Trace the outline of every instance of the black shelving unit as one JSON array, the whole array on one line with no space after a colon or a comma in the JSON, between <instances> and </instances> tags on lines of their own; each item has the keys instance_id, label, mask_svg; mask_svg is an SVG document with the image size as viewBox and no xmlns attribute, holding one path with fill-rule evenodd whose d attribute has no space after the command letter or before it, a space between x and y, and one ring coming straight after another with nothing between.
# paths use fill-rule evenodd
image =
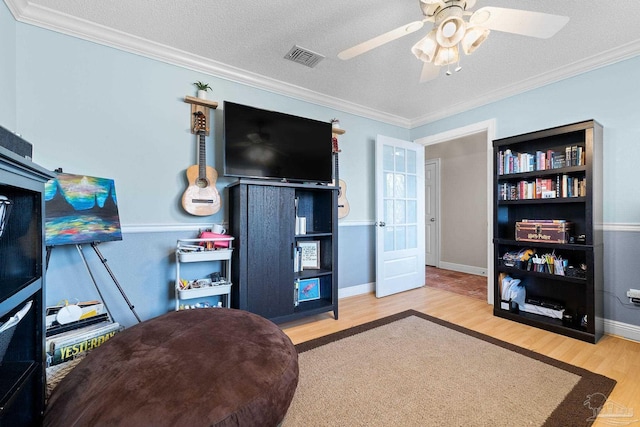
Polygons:
<instances>
[{"instance_id":1,"label":"black shelving unit","mask_svg":"<svg viewBox=\"0 0 640 427\"><path fill-rule=\"evenodd\" d=\"M338 249L337 244L337 203L338 189L332 186L311 184L299 184L260 180L242 179L229 186L230 232L235 238L235 248L232 258L232 285L231 293L232 307L246 310L263 316L277 323L281 323L312 315L333 311L334 318L338 319L337 276ZM320 268L294 272L295 247L302 241L319 241ZM318 278L319 282L319 298L296 304L294 294L296 279ZM306 218L306 233L295 234L296 200L298 216Z\"/></svg>"},{"instance_id":2,"label":"black shelving unit","mask_svg":"<svg viewBox=\"0 0 640 427\"><path fill-rule=\"evenodd\" d=\"M603 128L594 120L581 122L501 139L494 140L494 273L494 315L585 341L595 343L602 336L604 327L602 294L603 284L602 183ZM520 280L526 289L527 297L561 305L568 316L563 319L516 310L501 300L502 279L505 275ZM569 265L575 267L572 271L581 270L582 274L573 276L531 271L526 264L505 265L501 257L508 252L516 252L522 249L532 249L538 254L554 253L569 261ZM565 220L571 224L570 240L566 243L529 242L516 239L516 222L524 220ZM505 163L505 152L515 156L524 154L536 156L542 153L566 153L566 147L580 147L583 157L573 155L556 164L532 161L533 166L524 167L514 173ZM582 183L579 192L576 186L564 192L556 186L555 194L542 198L529 192L505 194L504 187L519 188L522 182L532 182L535 189L536 180L551 180L555 185L566 178Z\"/></svg>"},{"instance_id":3,"label":"black shelving unit","mask_svg":"<svg viewBox=\"0 0 640 427\"><path fill-rule=\"evenodd\" d=\"M4 323L28 302L32 302L31 308L17 326L0 366L0 426L40 426L45 402L45 343L44 290L45 286L43 262L45 256L43 224L44 202L44 182L54 177L50 172L0 146L0 193L12 201L12 209L0 240L0 322Z\"/></svg>"}]
</instances>

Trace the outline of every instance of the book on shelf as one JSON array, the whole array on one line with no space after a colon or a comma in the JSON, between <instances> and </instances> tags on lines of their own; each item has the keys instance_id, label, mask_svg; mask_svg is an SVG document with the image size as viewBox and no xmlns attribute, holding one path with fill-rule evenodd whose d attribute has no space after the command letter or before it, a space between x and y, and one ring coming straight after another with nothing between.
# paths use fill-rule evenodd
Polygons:
<instances>
[{"instance_id":1,"label":"book on shelf","mask_svg":"<svg viewBox=\"0 0 640 427\"><path fill-rule=\"evenodd\" d=\"M523 200L549 198L556 198L556 184L554 179L538 178L531 181L520 181L516 184L510 183L500 183L498 187L498 194L499 200Z\"/></svg>"},{"instance_id":2,"label":"book on shelf","mask_svg":"<svg viewBox=\"0 0 640 427\"><path fill-rule=\"evenodd\" d=\"M523 180L516 183L504 182L498 184L498 200L504 201L561 198L586 197L587 190L586 177L575 177L565 174L561 175L557 175L556 179L546 178L537 178L534 180Z\"/></svg>"},{"instance_id":3,"label":"book on shelf","mask_svg":"<svg viewBox=\"0 0 640 427\"><path fill-rule=\"evenodd\" d=\"M294 273L296 272L300 272L303 270L302 263L302 249L299 245L294 248L294 270L293 268Z\"/></svg>"},{"instance_id":4,"label":"book on shelf","mask_svg":"<svg viewBox=\"0 0 640 427\"><path fill-rule=\"evenodd\" d=\"M580 165L580 166L585 164L584 153L585 155L584 148L581 146L577 146L577 164Z\"/></svg>"},{"instance_id":5,"label":"book on shelf","mask_svg":"<svg viewBox=\"0 0 640 427\"><path fill-rule=\"evenodd\" d=\"M546 178L536 178L536 199L545 198L555 198L555 184L554 180Z\"/></svg>"},{"instance_id":6,"label":"book on shelf","mask_svg":"<svg viewBox=\"0 0 640 427\"><path fill-rule=\"evenodd\" d=\"M538 151L536 152L535 165L535 170L546 170L547 168L546 153L542 151Z\"/></svg>"},{"instance_id":7,"label":"book on shelf","mask_svg":"<svg viewBox=\"0 0 640 427\"><path fill-rule=\"evenodd\" d=\"M560 186L562 197L566 198L579 197L586 197L587 188L586 181L586 177L575 177L564 174L562 176L558 176L558 182L560 182Z\"/></svg>"},{"instance_id":8,"label":"book on shelf","mask_svg":"<svg viewBox=\"0 0 640 427\"><path fill-rule=\"evenodd\" d=\"M564 151L550 149L545 151L539 150L534 153L520 152L514 152L509 149L498 152L497 161L497 171L498 175L502 175L529 172L549 170L572 166L580 166L585 164L584 147L580 145L565 146Z\"/></svg>"},{"instance_id":9,"label":"book on shelf","mask_svg":"<svg viewBox=\"0 0 640 427\"><path fill-rule=\"evenodd\" d=\"M101 323L110 319L107 313L103 313L84 319L83 319L65 324L54 324L46 329L46 336L48 337L57 335L66 332L71 331L95 324Z\"/></svg>"},{"instance_id":10,"label":"book on shelf","mask_svg":"<svg viewBox=\"0 0 640 427\"><path fill-rule=\"evenodd\" d=\"M98 347L111 338L123 329L118 322L106 321L58 334L52 337L47 337L45 346L47 359L47 367L57 365L72 360L76 357Z\"/></svg>"},{"instance_id":11,"label":"book on shelf","mask_svg":"<svg viewBox=\"0 0 640 427\"><path fill-rule=\"evenodd\" d=\"M571 146L567 146L565 149L565 162L566 166L580 166L585 165L585 151L583 146L579 145L575 145Z\"/></svg>"},{"instance_id":12,"label":"book on shelf","mask_svg":"<svg viewBox=\"0 0 640 427\"><path fill-rule=\"evenodd\" d=\"M298 279L297 278L294 282L294 288L293 286L294 294L294 306L296 307L299 305L299 301L298 297L299 293L299 289L300 283Z\"/></svg>"},{"instance_id":13,"label":"book on shelf","mask_svg":"<svg viewBox=\"0 0 640 427\"><path fill-rule=\"evenodd\" d=\"M554 152L551 161L551 165L552 165L550 169L556 169L565 167L565 160L564 156L560 153L558 152Z\"/></svg>"},{"instance_id":14,"label":"book on shelf","mask_svg":"<svg viewBox=\"0 0 640 427\"><path fill-rule=\"evenodd\" d=\"M76 304L71 304L80 308L79 312L79 320L87 319L104 313L104 304L97 300L90 300L92 301L80 302ZM60 325L57 318L60 310L69 305L66 303L46 307L46 327L48 328Z\"/></svg>"}]
</instances>

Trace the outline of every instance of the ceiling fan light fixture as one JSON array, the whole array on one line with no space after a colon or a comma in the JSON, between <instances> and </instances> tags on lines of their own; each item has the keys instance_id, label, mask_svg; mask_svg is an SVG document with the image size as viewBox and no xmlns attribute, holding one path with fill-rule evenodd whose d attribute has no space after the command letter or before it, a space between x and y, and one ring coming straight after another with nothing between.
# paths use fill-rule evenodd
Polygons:
<instances>
[{"instance_id":1,"label":"ceiling fan light fixture","mask_svg":"<svg viewBox=\"0 0 640 427\"><path fill-rule=\"evenodd\" d=\"M490 33L490 30L481 26L469 26L466 31L465 34L460 43L463 51L467 55L469 55L475 51L487 38Z\"/></svg>"},{"instance_id":2,"label":"ceiling fan light fixture","mask_svg":"<svg viewBox=\"0 0 640 427\"><path fill-rule=\"evenodd\" d=\"M445 4L443 0L420 0L420 6L424 16L430 17L434 15L437 11L443 8Z\"/></svg>"},{"instance_id":3,"label":"ceiling fan light fixture","mask_svg":"<svg viewBox=\"0 0 640 427\"><path fill-rule=\"evenodd\" d=\"M441 21L437 27L436 34L436 39L442 47L449 48L458 44L465 35L466 25L463 19L457 16L449 16Z\"/></svg>"},{"instance_id":4,"label":"ceiling fan light fixture","mask_svg":"<svg viewBox=\"0 0 640 427\"><path fill-rule=\"evenodd\" d=\"M412 53L420 60L424 62L432 62L436 55L438 48L438 44L435 37L435 30L432 30L428 35L416 43L411 49Z\"/></svg>"},{"instance_id":5,"label":"ceiling fan light fixture","mask_svg":"<svg viewBox=\"0 0 640 427\"><path fill-rule=\"evenodd\" d=\"M491 16L491 12L486 8L482 8L473 13L472 15L469 19L470 24L475 25L481 25L488 21Z\"/></svg>"},{"instance_id":6,"label":"ceiling fan light fixture","mask_svg":"<svg viewBox=\"0 0 640 427\"><path fill-rule=\"evenodd\" d=\"M436 56L434 60L434 64L438 66L443 66L451 64L458 62L459 58L459 52L457 46L447 48L441 47L437 52Z\"/></svg>"}]
</instances>

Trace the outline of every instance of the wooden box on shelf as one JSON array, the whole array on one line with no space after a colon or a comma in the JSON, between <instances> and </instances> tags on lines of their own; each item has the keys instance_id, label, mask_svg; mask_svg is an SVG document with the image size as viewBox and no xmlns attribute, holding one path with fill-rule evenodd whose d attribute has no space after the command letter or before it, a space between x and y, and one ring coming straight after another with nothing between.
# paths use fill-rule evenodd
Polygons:
<instances>
[{"instance_id":1,"label":"wooden box on shelf","mask_svg":"<svg viewBox=\"0 0 640 427\"><path fill-rule=\"evenodd\" d=\"M516 221L516 240L526 242L569 243L571 228L571 223L561 220L540 220L534 221L526 220L526 221Z\"/></svg>"}]
</instances>

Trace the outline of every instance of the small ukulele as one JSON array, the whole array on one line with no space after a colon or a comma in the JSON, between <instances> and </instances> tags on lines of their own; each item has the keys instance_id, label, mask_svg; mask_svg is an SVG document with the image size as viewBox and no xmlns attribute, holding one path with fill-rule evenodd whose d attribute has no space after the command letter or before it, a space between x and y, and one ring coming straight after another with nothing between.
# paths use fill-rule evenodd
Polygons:
<instances>
[{"instance_id":1,"label":"small ukulele","mask_svg":"<svg viewBox=\"0 0 640 427\"><path fill-rule=\"evenodd\" d=\"M186 171L186 173L189 184L182 197L182 205L185 210L192 215L201 216L211 215L219 211L221 207L221 202L220 197L215 185L217 177L217 173L214 168L206 165L206 149L205 145L206 127L206 116L201 111L194 113L194 123L193 128L198 137L199 144L198 151L198 164L189 167Z\"/></svg>"},{"instance_id":2,"label":"small ukulele","mask_svg":"<svg viewBox=\"0 0 640 427\"><path fill-rule=\"evenodd\" d=\"M338 196L338 219L343 218L347 216L350 212L350 208L349 203L346 198L346 184L343 180L339 179L339 166L338 153L342 150L339 150L338 145L338 140L336 134L333 134L332 139L332 150L334 155L335 165L335 179L333 180L333 184L336 185L336 180L339 189Z\"/></svg>"}]
</instances>

